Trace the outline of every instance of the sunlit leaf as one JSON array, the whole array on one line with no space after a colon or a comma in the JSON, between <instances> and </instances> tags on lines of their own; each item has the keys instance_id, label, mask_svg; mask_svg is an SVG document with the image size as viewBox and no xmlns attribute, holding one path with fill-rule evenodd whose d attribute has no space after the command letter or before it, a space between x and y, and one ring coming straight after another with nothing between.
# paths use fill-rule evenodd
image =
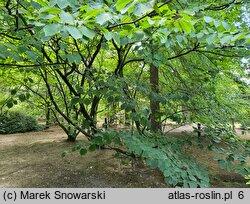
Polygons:
<instances>
[{"instance_id":1,"label":"sunlit leaf","mask_svg":"<svg viewBox=\"0 0 250 204\"><path fill-rule=\"evenodd\" d=\"M130 3L134 1L132 0L118 0L116 3L116 7L118 11L119 11L129 4Z\"/></svg>"}]
</instances>

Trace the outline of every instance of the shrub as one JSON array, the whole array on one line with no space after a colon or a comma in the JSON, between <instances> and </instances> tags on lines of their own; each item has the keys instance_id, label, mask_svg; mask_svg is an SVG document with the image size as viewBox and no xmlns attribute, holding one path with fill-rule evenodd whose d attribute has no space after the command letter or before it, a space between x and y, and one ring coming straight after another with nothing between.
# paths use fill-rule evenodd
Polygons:
<instances>
[{"instance_id":1,"label":"shrub","mask_svg":"<svg viewBox=\"0 0 250 204\"><path fill-rule=\"evenodd\" d=\"M37 131L42 129L42 125L41 127L37 122L37 120L33 117L20 112L8 111L0 115L0 134L7 134L18 133L33 131Z\"/></svg>"}]
</instances>

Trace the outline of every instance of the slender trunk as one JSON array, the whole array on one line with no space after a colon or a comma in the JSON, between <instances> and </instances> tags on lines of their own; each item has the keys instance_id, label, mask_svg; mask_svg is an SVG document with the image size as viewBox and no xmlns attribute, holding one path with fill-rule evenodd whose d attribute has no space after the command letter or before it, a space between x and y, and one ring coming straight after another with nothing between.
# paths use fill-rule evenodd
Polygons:
<instances>
[{"instance_id":1,"label":"slender trunk","mask_svg":"<svg viewBox=\"0 0 250 204\"><path fill-rule=\"evenodd\" d=\"M153 97L150 99L151 117L150 116L151 124L151 131L155 132L160 131L161 131L161 126L160 109L160 105L159 101L156 100L155 97ZM158 94L159 92L159 73L158 69L155 65L151 64L150 67L150 79L151 89L154 94Z\"/></svg>"},{"instance_id":2,"label":"slender trunk","mask_svg":"<svg viewBox=\"0 0 250 204\"><path fill-rule=\"evenodd\" d=\"M197 125L198 133L198 137L202 136L201 135L201 124L199 122Z\"/></svg>"}]
</instances>

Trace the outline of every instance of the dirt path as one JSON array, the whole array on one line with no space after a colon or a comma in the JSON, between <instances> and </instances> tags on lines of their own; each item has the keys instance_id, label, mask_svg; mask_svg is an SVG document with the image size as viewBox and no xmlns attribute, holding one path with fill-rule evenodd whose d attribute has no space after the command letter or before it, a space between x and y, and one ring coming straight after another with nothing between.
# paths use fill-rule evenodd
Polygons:
<instances>
[{"instance_id":1,"label":"dirt path","mask_svg":"<svg viewBox=\"0 0 250 204\"><path fill-rule=\"evenodd\" d=\"M165 187L162 176L158 171L154 171L147 168L140 168L140 166L124 166L116 159L112 157L113 152L109 151L99 151L90 153L86 156L80 156L78 152L68 155L63 159L60 154L65 150L71 149L75 144L69 143L65 141L66 137L65 133L58 127L54 127L41 132L7 135L0 135L0 187L18 187L22 188L27 187L62 187L75 188L80 187L84 188L93 187ZM86 139L82 136L79 136L77 144L82 142Z\"/></svg>"},{"instance_id":2,"label":"dirt path","mask_svg":"<svg viewBox=\"0 0 250 204\"><path fill-rule=\"evenodd\" d=\"M121 162L113 157L114 152L101 150L81 157L78 152L67 155L65 158L60 157L63 151L71 149L74 146L86 142L85 136L79 135L77 143L72 143L66 142L66 135L59 127L53 127L47 130L39 132L35 132L7 135L0 135L0 187L8 187L31 188L35 187L46 188L64 188L119 187L167 187L163 182L163 176L159 171L150 169L139 163L135 163L132 167L130 163L128 166L121 165ZM192 147L191 151L193 155L199 155L200 162L207 164L212 177L212 187L249 187L244 185L244 179L230 173L220 169L217 164L212 158L211 152ZM175 130L175 132L180 132L184 130L191 130L190 127Z\"/></svg>"}]
</instances>

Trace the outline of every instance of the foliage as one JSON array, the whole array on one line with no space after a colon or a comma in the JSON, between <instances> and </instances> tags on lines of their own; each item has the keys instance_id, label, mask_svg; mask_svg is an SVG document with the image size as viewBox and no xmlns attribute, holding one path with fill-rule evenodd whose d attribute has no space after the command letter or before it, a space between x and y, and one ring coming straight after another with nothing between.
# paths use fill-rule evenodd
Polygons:
<instances>
[{"instance_id":1,"label":"foliage","mask_svg":"<svg viewBox=\"0 0 250 204\"><path fill-rule=\"evenodd\" d=\"M172 1L89 1L80 2L75 0L62 2L57 0L49 1L19 1L9 0L5 3L1 3L0 17L2 30L1 57L3 67L12 67L14 78L25 75L27 89L38 94L64 127L73 126L91 139L96 131L98 109L104 104L108 107L115 103L119 104L135 123L139 131L150 127L150 117L143 113L149 111L149 101L154 101L160 104L161 108L158 117L171 118L177 113L185 110L192 112L192 121L199 121L204 123L213 122L216 115L228 122L237 103L237 85L234 81L235 75L240 74L239 57L246 56L249 51L248 46L248 29L244 27L245 23L239 16L246 3L222 1L218 3L208 0L204 2L196 1L183 1L179 3ZM148 68L151 64L156 66L160 74L159 93L150 92ZM230 91L224 93L223 87L231 82ZM16 104L16 100L11 100L6 104L10 107ZM36 82L44 89L31 86ZM20 100L25 100L21 92L16 95L21 96ZM183 119L177 116L178 122ZM143 109L138 108L143 103ZM113 91L106 92L107 88Z\"/></svg>"},{"instance_id":2,"label":"foliage","mask_svg":"<svg viewBox=\"0 0 250 204\"><path fill-rule=\"evenodd\" d=\"M123 153L144 159L151 168L159 168L166 178L166 182L174 186L204 187L209 183L207 177L200 174L196 165L175 150L182 147L180 142L162 141L163 135L159 136L146 132L154 126L160 131L160 126L153 125L152 118L159 123L172 119L179 123L185 121L184 114L188 112L190 116L189 122L198 122L208 126L208 137L214 141L221 141L230 146L233 139L225 128L231 123L232 119L243 122L249 115L249 100L242 96L250 93L248 84L243 81L249 77L241 66L241 59L250 55L249 24L246 11L250 3L244 1L182 0L178 1L144 0L136 1L128 0L122 1L100 0L96 1L88 0L42 0L24 1L9 0L0 2L0 50L0 72L4 77L0 81L4 99L0 105L5 108L10 108L25 101L34 100L36 104L43 108L48 120L52 116L68 135L70 140L74 141L80 131L93 142L89 148L92 152L98 146L106 148L113 142L117 145L124 145L128 148L125 152L118 148ZM124 122L130 121L131 129L138 128L133 135L127 132L115 133L102 131L98 126L98 119L113 122L118 113L124 115ZM85 148L78 149L82 155L87 152ZM157 77L153 81L152 66ZM230 164L217 160L226 167ZM228 160L232 162L232 156L230 152ZM218 136L216 128L220 128ZM30 98L30 93L36 97Z\"/></svg>"},{"instance_id":3,"label":"foliage","mask_svg":"<svg viewBox=\"0 0 250 204\"><path fill-rule=\"evenodd\" d=\"M249 141L243 141L233 133L231 127L226 127L223 123L220 127L218 123L216 127L206 127L202 130L204 135L200 138L198 138L199 146L204 147L203 142L204 144L205 140L209 141L208 149L213 151L221 155L213 158L216 162L217 161L221 168L227 170L236 172L244 176L248 175L250 171L250 167L247 161L250 156L250 145Z\"/></svg>"},{"instance_id":4,"label":"foliage","mask_svg":"<svg viewBox=\"0 0 250 204\"><path fill-rule=\"evenodd\" d=\"M6 134L19 133L33 131L37 131L42 129L42 126L39 125L34 117L27 115L23 114L25 113L9 111L7 112L5 112L0 115L0 134Z\"/></svg>"},{"instance_id":5,"label":"foliage","mask_svg":"<svg viewBox=\"0 0 250 204\"><path fill-rule=\"evenodd\" d=\"M246 178L244 179L248 180L246 184L250 184L250 175L248 175L244 177Z\"/></svg>"},{"instance_id":6,"label":"foliage","mask_svg":"<svg viewBox=\"0 0 250 204\"><path fill-rule=\"evenodd\" d=\"M121 154L126 155L133 158L138 158L146 162L146 163L150 168L154 169L156 168L160 170L164 176L164 181L169 185L176 187L189 187L193 188L200 187L209 187L209 178L207 173L205 169L201 165L196 163L189 158L181 152L182 146L187 143L177 139L171 138L167 138L160 133L156 135L153 135L147 131L143 136L137 132L131 133L127 131L114 131L112 130L108 131L97 133L95 139L94 138L88 146L82 146L80 145L73 148L72 151L79 151L80 155L85 155L89 151L95 151L99 147L103 147L107 149L111 149L117 152L116 156ZM70 151L65 151L62 156L64 156ZM123 148L121 148L125 146L127 148L126 150Z\"/></svg>"}]
</instances>

